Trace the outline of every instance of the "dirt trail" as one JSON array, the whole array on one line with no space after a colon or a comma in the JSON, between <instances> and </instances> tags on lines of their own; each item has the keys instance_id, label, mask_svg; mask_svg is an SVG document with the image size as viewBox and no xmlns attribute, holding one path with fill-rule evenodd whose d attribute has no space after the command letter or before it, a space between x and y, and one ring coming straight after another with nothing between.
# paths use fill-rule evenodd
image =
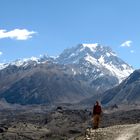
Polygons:
<instances>
[{"instance_id":1,"label":"dirt trail","mask_svg":"<svg viewBox=\"0 0 140 140\"><path fill-rule=\"evenodd\" d=\"M140 124L131 124L129 125L118 125L105 128L100 128L96 130L91 129L87 129L86 136L84 138L80 137L83 139L75 139L78 140L140 140Z\"/></svg>"},{"instance_id":2,"label":"dirt trail","mask_svg":"<svg viewBox=\"0 0 140 140\"><path fill-rule=\"evenodd\" d=\"M123 130L122 130L121 134L114 140L130 140L135 139L136 140L140 140L140 124L135 124L137 125L127 126L129 127Z\"/></svg>"}]
</instances>

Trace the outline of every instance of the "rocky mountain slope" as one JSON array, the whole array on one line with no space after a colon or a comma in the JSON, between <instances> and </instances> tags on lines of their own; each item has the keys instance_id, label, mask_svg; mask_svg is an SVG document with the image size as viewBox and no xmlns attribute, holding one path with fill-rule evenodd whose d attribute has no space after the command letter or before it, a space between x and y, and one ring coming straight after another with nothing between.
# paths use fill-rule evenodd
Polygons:
<instances>
[{"instance_id":1,"label":"rocky mountain slope","mask_svg":"<svg viewBox=\"0 0 140 140\"><path fill-rule=\"evenodd\" d=\"M4 98L6 100L11 103L28 104L39 104L43 103L47 104L62 103L75 103L99 93L101 93L108 89L109 89L115 86L129 75L133 71L132 67L131 67L122 60L116 56L116 55L109 47L105 47L101 45L97 44L81 44L77 46L66 50L56 58L48 57L50 56L45 55L39 58L33 57L29 59L18 60L10 63L0 65L1 68L0 73L0 98Z\"/></svg>"},{"instance_id":2,"label":"rocky mountain slope","mask_svg":"<svg viewBox=\"0 0 140 140\"><path fill-rule=\"evenodd\" d=\"M102 100L102 104L108 104L106 105L117 104L140 104L140 76L140 70L137 70L135 71L126 79L119 85L116 87L107 91L103 94Z\"/></svg>"},{"instance_id":3,"label":"rocky mountain slope","mask_svg":"<svg viewBox=\"0 0 140 140\"><path fill-rule=\"evenodd\" d=\"M92 68L92 73L99 76L105 75L109 75L114 76L120 81L121 81L127 77L133 70L131 66L130 66L117 56L115 52L112 51L110 47L104 46L101 45L96 43L97 44L80 44L75 47L68 49L64 50L64 52L56 59L59 63L66 64L76 64L79 66L81 66L81 73L82 71L86 74L84 75L88 75L89 71L90 73ZM82 69L82 66L87 66L86 68L90 67L89 68L89 69Z\"/></svg>"},{"instance_id":4,"label":"rocky mountain slope","mask_svg":"<svg viewBox=\"0 0 140 140\"><path fill-rule=\"evenodd\" d=\"M8 67L0 71L0 79L4 79L0 81L1 84L0 89L0 98L4 98L7 102L11 103L28 104L42 104L40 103L50 104L70 102L73 103L79 101L92 95L93 91L83 82L78 80L70 74L67 70L69 71L69 68L65 66L65 67L62 66L57 64L51 63L46 62L45 64L39 64L35 66L31 67L32 66L24 68L25 67L18 67L14 66Z\"/></svg>"},{"instance_id":5,"label":"rocky mountain slope","mask_svg":"<svg viewBox=\"0 0 140 140\"><path fill-rule=\"evenodd\" d=\"M96 44L80 44L75 47L68 49L64 50L64 51L56 60L58 63L67 65L71 65L72 68L73 66L73 71L76 76L77 74L77 78L82 79L83 79L88 82L91 87L97 92L102 92L116 85L126 78L129 74L133 72L133 70L131 66L130 66L117 56L109 47L100 45L101 44L94 43Z\"/></svg>"}]
</instances>

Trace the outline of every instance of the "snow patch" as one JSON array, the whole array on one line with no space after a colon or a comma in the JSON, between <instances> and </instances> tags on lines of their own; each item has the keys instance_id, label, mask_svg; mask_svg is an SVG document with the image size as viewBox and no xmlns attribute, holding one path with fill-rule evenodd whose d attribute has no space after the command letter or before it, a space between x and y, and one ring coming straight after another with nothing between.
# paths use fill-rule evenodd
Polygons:
<instances>
[{"instance_id":1,"label":"snow patch","mask_svg":"<svg viewBox=\"0 0 140 140\"><path fill-rule=\"evenodd\" d=\"M0 70L4 69L5 68L10 64L6 63L0 63Z\"/></svg>"},{"instance_id":2,"label":"snow patch","mask_svg":"<svg viewBox=\"0 0 140 140\"><path fill-rule=\"evenodd\" d=\"M72 71L74 75L76 75L76 71L72 68Z\"/></svg>"},{"instance_id":3,"label":"snow patch","mask_svg":"<svg viewBox=\"0 0 140 140\"><path fill-rule=\"evenodd\" d=\"M10 63L8 64L14 65L18 67L23 66L21 65L26 66L27 66L27 64L29 61L33 61L37 63L39 63L39 58L35 57L30 57L32 58L26 58L17 60Z\"/></svg>"},{"instance_id":4,"label":"snow patch","mask_svg":"<svg viewBox=\"0 0 140 140\"><path fill-rule=\"evenodd\" d=\"M30 60L38 62L39 58L35 57L30 57L32 58L27 59L27 61Z\"/></svg>"},{"instance_id":5,"label":"snow patch","mask_svg":"<svg viewBox=\"0 0 140 140\"><path fill-rule=\"evenodd\" d=\"M118 68L114 65L107 64L103 63L102 65L109 70L112 74L113 75L117 77L119 79L119 83L123 81L121 80L123 80L130 75L133 71L132 69L127 69L129 70L125 69L122 70Z\"/></svg>"},{"instance_id":6,"label":"snow patch","mask_svg":"<svg viewBox=\"0 0 140 140\"><path fill-rule=\"evenodd\" d=\"M76 55L77 54L73 53L68 57L70 58Z\"/></svg>"},{"instance_id":7,"label":"snow patch","mask_svg":"<svg viewBox=\"0 0 140 140\"><path fill-rule=\"evenodd\" d=\"M49 57L54 59L54 60L58 58L60 56L51 56ZM48 57L50 56L45 56Z\"/></svg>"},{"instance_id":8,"label":"snow patch","mask_svg":"<svg viewBox=\"0 0 140 140\"><path fill-rule=\"evenodd\" d=\"M126 64L122 64L122 67L125 69L127 69L128 66Z\"/></svg>"},{"instance_id":9,"label":"snow patch","mask_svg":"<svg viewBox=\"0 0 140 140\"><path fill-rule=\"evenodd\" d=\"M85 60L89 62L94 65L99 66L99 64L96 59L91 56L88 54L85 58Z\"/></svg>"},{"instance_id":10,"label":"snow patch","mask_svg":"<svg viewBox=\"0 0 140 140\"><path fill-rule=\"evenodd\" d=\"M110 53L106 53L106 54L109 58L111 56Z\"/></svg>"},{"instance_id":11,"label":"snow patch","mask_svg":"<svg viewBox=\"0 0 140 140\"><path fill-rule=\"evenodd\" d=\"M103 64L105 61L103 56L102 56L98 59L99 63Z\"/></svg>"},{"instance_id":12,"label":"snow patch","mask_svg":"<svg viewBox=\"0 0 140 140\"><path fill-rule=\"evenodd\" d=\"M94 43L96 44L82 44L85 49L86 47L89 48L92 52L96 52L95 51L98 45L98 43Z\"/></svg>"},{"instance_id":13,"label":"snow patch","mask_svg":"<svg viewBox=\"0 0 140 140\"><path fill-rule=\"evenodd\" d=\"M96 59L90 55L88 54L86 54L85 60L89 62L93 65L94 65L99 68L105 68L110 71L111 75L112 75L118 78L119 82L120 83L133 72L133 69L130 69L126 64L122 64L122 67L117 67L117 65L115 65L111 62L107 63L105 63L105 59L104 56L102 56L98 59ZM103 74L99 75L102 76L103 76Z\"/></svg>"},{"instance_id":14,"label":"snow patch","mask_svg":"<svg viewBox=\"0 0 140 140\"><path fill-rule=\"evenodd\" d=\"M115 53L110 52L111 55L116 56L118 55Z\"/></svg>"}]
</instances>

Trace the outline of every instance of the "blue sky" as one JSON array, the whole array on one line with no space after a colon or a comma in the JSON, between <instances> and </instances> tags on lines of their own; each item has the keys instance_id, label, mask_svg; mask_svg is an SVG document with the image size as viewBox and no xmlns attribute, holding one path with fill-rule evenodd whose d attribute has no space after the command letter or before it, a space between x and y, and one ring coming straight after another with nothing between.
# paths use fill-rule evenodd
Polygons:
<instances>
[{"instance_id":1,"label":"blue sky","mask_svg":"<svg viewBox=\"0 0 140 140\"><path fill-rule=\"evenodd\" d=\"M59 55L64 49L74 46L80 43L98 43L104 45L110 46L118 55L120 57L135 68L137 69L140 68L139 57L140 59L140 10L139 6L140 4L140 0L0 0L0 63L14 60L20 58L35 56L40 56L38 55L47 53L47 54L53 56Z\"/></svg>"}]
</instances>

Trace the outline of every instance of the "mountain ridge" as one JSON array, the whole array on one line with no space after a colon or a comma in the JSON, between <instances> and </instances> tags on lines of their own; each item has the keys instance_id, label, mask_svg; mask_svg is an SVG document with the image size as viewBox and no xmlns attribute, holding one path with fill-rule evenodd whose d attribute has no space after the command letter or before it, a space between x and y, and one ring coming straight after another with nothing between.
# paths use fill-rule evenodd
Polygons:
<instances>
[{"instance_id":1,"label":"mountain ridge","mask_svg":"<svg viewBox=\"0 0 140 140\"><path fill-rule=\"evenodd\" d=\"M5 65L6 67L0 70L0 79L1 83L0 90L0 98L4 98L8 100L8 102L15 103L28 104L39 103L37 104L45 103L49 103L49 104L53 103L62 102L67 103L72 102L78 102L85 98L85 99L90 97L95 94L102 93L107 90L119 84L121 80L125 79L133 70L133 68L127 64L116 55L109 47L105 47L98 44L80 44L75 47L70 48L65 50L58 57L54 58L45 55L39 58L33 57L30 59L23 59L23 61L19 60ZM113 73L112 68L116 72L117 68L119 74ZM110 66L109 68L106 66ZM61 97L57 96L60 95Z\"/></svg>"},{"instance_id":2,"label":"mountain ridge","mask_svg":"<svg viewBox=\"0 0 140 140\"><path fill-rule=\"evenodd\" d=\"M116 104L136 104L134 105L140 104L139 102L140 98L140 93L139 95L140 87L140 68L139 70L135 70L129 77L125 79L122 83L115 87L105 92L103 97L102 99L102 103L105 104L109 105Z\"/></svg>"}]
</instances>

